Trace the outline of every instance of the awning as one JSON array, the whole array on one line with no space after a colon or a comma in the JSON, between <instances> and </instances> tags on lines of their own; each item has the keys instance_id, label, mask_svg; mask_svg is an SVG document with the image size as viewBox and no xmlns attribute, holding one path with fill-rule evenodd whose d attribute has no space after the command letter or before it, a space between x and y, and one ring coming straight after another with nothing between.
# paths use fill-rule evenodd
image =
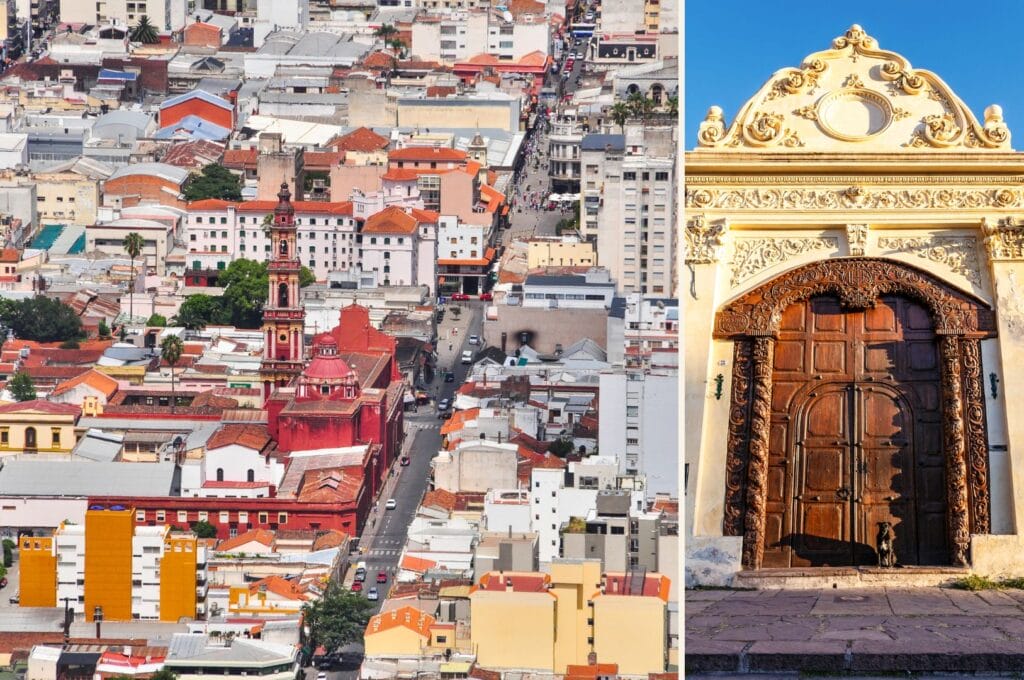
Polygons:
<instances>
[{"instance_id":1,"label":"awning","mask_svg":"<svg viewBox=\"0 0 1024 680\"><path fill-rule=\"evenodd\" d=\"M471 664L467 662L448 662L440 665L439 672L442 673L468 673L471 668Z\"/></svg>"}]
</instances>

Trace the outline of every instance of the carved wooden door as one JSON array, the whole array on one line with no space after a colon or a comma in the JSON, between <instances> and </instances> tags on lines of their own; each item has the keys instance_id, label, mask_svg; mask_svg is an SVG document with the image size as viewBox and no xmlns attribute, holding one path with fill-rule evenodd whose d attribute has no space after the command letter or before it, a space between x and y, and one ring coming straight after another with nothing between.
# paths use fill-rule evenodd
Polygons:
<instances>
[{"instance_id":1,"label":"carved wooden door","mask_svg":"<svg viewBox=\"0 0 1024 680\"><path fill-rule=\"evenodd\" d=\"M892 524L900 564L942 564L948 560L945 519L945 493L941 435L940 383L936 340L927 311L918 304L897 296L884 296L869 310L843 310L836 298L824 296L791 306L784 314L775 351L764 566L830 566L877 563L877 538L881 522Z\"/></svg>"}]
</instances>

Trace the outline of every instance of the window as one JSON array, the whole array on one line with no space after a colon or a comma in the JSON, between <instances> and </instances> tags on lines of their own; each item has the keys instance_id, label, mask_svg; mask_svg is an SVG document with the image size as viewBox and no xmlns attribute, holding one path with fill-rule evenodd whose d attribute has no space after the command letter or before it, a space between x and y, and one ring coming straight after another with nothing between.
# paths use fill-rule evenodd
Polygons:
<instances>
[{"instance_id":1,"label":"window","mask_svg":"<svg viewBox=\"0 0 1024 680\"><path fill-rule=\"evenodd\" d=\"M287 523L288 519L288 516L286 512L281 512L283 513L278 513L278 522L279 524L283 524Z\"/></svg>"},{"instance_id":2,"label":"window","mask_svg":"<svg viewBox=\"0 0 1024 680\"><path fill-rule=\"evenodd\" d=\"M447 640L447 636L439 635L436 638L437 643L440 644L445 644Z\"/></svg>"},{"instance_id":3,"label":"window","mask_svg":"<svg viewBox=\"0 0 1024 680\"><path fill-rule=\"evenodd\" d=\"M156 521L161 522L165 521L166 517L166 513L162 510L158 510L157 512L156 510Z\"/></svg>"},{"instance_id":4,"label":"window","mask_svg":"<svg viewBox=\"0 0 1024 680\"><path fill-rule=\"evenodd\" d=\"M668 177L669 173L667 172L655 172L655 181L668 181Z\"/></svg>"},{"instance_id":5,"label":"window","mask_svg":"<svg viewBox=\"0 0 1024 680\"><path fill-rule=\"evenodd\" d=\"M202 216L198 216L195 218L195 222L198 224L202 224L203 222L203 218Z\"/></svg>"},{"instance_id":6,"label":"window","mask_svg":"<svg viewBox=\"0 0 1024 680\"><path fill-rule=\"evenodd\" d=\"M255 481L254 470L250 468L247 472L247 481L249 482L253 482Z\"/></svg>"},{"instance_id":7,"label":"window","mask_svg":"<svg viewBox=\"0 0 1024 680\"><path fill-rule=\"evenodd\" d=\"M268 521L268 513L266 512L259 512L258 515L258 522L262 524L266 524Z\"/></svg>"},{"instance_id":8,"label":"window","mask_svg":"<svg viewBox=\"0 0 1024 680\"><path fill-rule=\"evenodd\" d=\"M0 446L7 447L9 444L9 427L3 427L0 431Z\"/></svg>"},{"instance_id":9,"label":"window","mask_svg":"<svg viewBox=\"0 0 1024 680\"><path fill-rule=\"evenodd\" d=\"M187 511L177 511L177 522L188 522L188 515Z\"/></svg>"},{"instance_id":10,"label":"window","mask_svg":"<svg viewBox=\"0 0 1024 680\"><path fill-rule=\"evenodd\" d=\"M239 511L238 515L238 519L239 523L243 524L247 524L249 520L247 511Z\"/></svg>"},{"instance_id":11,"label":"window","mask_svg":"<svg viewBox=\"0 0 1024 680\"><path fill-rule=\"evenodd\" d=\"M198 514L198 521L200 521L204 522L208 521L208 512L204 511L199 511Z\"/></svg>"},{"instance_id":12,"label":"window","mask_svg":"<svg viewBox=\"0 0 1024 680\"><path fill-rule=\"evenodd\" d=\"M136 518L135 518L137 522L144 522L146 519L146 510L137 510L136 513Z\"/></svg>"},{"instance_id":13,"label":"window","mask_svg":"<svg viewBox=\"0 0 1024 680\"><path fill-rule=\"evenodd\" d=\"M636 181L636 172L623 172L623 181Z\"/></svg>"},{"instance_id":14,"label":"window","mask_svg":"<svg viewBox=\"0 0 1024 680\"><path fill-rule=\"evenodd\" d=\"M219 514L219 521L221 524L225 524L229 523L230 517L229 512L225 511L221 511Z\"/></svg>"},{"instance_id":15,"label":"window","mask_svg":"<svg viewBox=\"0 0 1024 680\"><path fill-rule=\"evenodd\" d=\"M35 427L26 427L24 436L25 440L25 449L37 449L37 435Z\"/></svg>"},{"instance_id":16,"label":"window","mask_svg":"<svg viewBox=\"0 0 1024 680\"><path fill-rule=\"evenodd\" d=\"M220 482L224 481L224 472L223 468L217 468L216 473L216 481Z\"/></svg>"}]
</instances>

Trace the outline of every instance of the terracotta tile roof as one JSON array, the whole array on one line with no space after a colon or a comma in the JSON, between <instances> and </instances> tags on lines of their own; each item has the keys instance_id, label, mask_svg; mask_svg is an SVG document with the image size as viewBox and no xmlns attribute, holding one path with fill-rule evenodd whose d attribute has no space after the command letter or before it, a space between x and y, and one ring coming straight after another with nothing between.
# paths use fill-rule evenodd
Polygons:
<instances>
[{"instance_id":1,"label":"terracotta tile roof","mask_svg":"<svg viewBox=\"0 0 1024 680\"><path fill-rule=\"evenodd\" d=\"M542 15L546 13L547 9L545 4L536 0L507 0L506 4L507 10L515 17L526 14L533 14Z\"/></svg>"},{"instance_id":2,"label":"terracotta tile roof","mask_svg":"<svg viewBox=\"0 0 1024 680\"><path fill-rule=\"evenodd\" d=\"M360 127L353 131L332 141L327 145L341 151L349 151L365 153L386 149L389 144L389 139L380 135L365 127Z\"/></svg>"},{"instance_id":3,"label":"terracotta tile roof","mask_svg":"<svg viewBox=\"0 0 1024 680\"><path fill-rule=\"evenodd\" d=\"M238 445L258 451L262 451L271 440L266 427L261 425L239 424L222 425L207 442L206 449L211 450L232 445Z\"/></svg>"},{"instance_id":4,"label":"terracotta tile roof","mask_svg":"<svg viewBox=\"0 0 1024 680\"><path fill-rule=\"evenodd\" d=\"M679 514L679 503L678 499L664 498L655 498L652 503L651 506L652 511L659 512L664 512L668 514Z\"/></svg>"},{"instance_id":5,"label":"terracotta tile roof","mask_svg":"<svg viewBox=\"0 0 1024 680\"><path fill-rule=\"evenodd\" d=\"M163 163L180 167L192 168L219 161L224 154L224 145L206 140L195 140L176 144L168 149L162 160Z\"/></svg>"},{"instance_id":6,"label":"terracotta tile roof","mask_svg":"<svg viewBox=\"0 0 1024 680\"><path fill-rule=\"evenodd\" d=\"M421 174L425 174L422 170L418 170L405 168L389 168L381 177L382 180L393 181L410 181L415 180ZM434 174L440 174L439 170L428 170Z\"/></svg>"},{"instance_id":7,"label":"terracotta tile roof","mask_svg":"<svg viewBox=\"0 0 1024 680\"><path fill-rule=\"evenodd\" d=\"M16 263L20 261L21 252L15 248L3 248L0 252L0 263Z\"/></svg>"},{"instance_id":8,"label":"terracotta tile roof","mask_svg":"<svg viewBox=\"0 0 1024 680\"><path fill-rule=\"evenodd\" d=\"M426 98L443 98L457 93L457 88L453 86L428 86L426 90Z\"/></svg>"},{"instance_id":9,"label":"terracotta tile roof","mask_svg":"<svg viewBox=\"0 0 1024 680\"><path fill-rule=\"evenodd\" d=\"M644 582L639 596L652 597L657 597L668 603L671 581L667 576L656 574L647 574L644 578ZM605 586L603 594L599 591L593 596L634 596L629 594L628 582L629 574L620 572L618 573L608 573L604 575Z\"/></svg>"},{"instance_id":10,"label":"terracotta tile roof","mask_svg":"<svg viewBox=\"0 0 1024 680\"><path fill-rule=\"evenodd\" d=\"M388 155L389 161L435 162L433 161L458 162L466 160L469 155L464 151L443 147L408 147L390 151Z\"/></svg>"},{"instance_id":11,"label":"terracotta tile roof","mask_svg":"<svg viewBox=\"0 0 1024 680\"><path fill-rule=\"evenodd\" d=\"M119 386L118 382L114 379L96 370L90 370L70 380L62 382L55 386L51 393L53 395L61 395L79 385L84 384L102 393L108 399L118 390Z\"/></svg>"},{"instance_id":12,"label":"terracotta tile roof","mask_svg":"<svg viewBox=\"0 0 1024 680\"><path fill-rule=\"evenodd\" d=\"M392 54L382 51L375 51L368 55L362 60L361 64L364 68L375 69L389 69L396 60Z\"/></svg>"},{"instance_id":13,"label":"terracotta tile roof","mask_svg":"<svg viewBox=\"0 0 1024 680\"><path fill-rule=\"evenodd\" d=\"M234 408L238 406L237 400L225 397L219 396L212 390L208 390L200 393L194 397L190 406L191 408L210 407L216 409L223 409Z\"/></svg>"},{"instance_id":14,"label":"terracotta tile roof","mask_svg":"<svg viewBox=\"0 0 1024 680\"><path fill-rule=\"evenodd\" d=\"M220 211L233 207L240 212L272 212L278 205L278 201L246 201L237 203L215 199L207 199L188 203L188 211ZM291 201L297 213L305 213L343 215L351 216L353 212L351 202L302 201Z\"/></svg>"},{"instance_id":15,"label":"terracotta tile roof","mask_svg":"<svg viewBox=\"0 0 1024 680\"><path fill-rule=\"evenodd\" d=\"M502 680L502 674L498 671L493 671L475 666L469 671L469 677L475 680Z\"/></svg>"},{"instance_id":16,"label":"terracotta tile roof","mask_svg":"<svg viewBox=\"0 0 1024 680\"><path fill-rule=\"evenodd\" d=\"M384 613L374 615L368 622L365 635L368 636L398 627L404 627L425 638L429 638L429 630L435 623L434 617L411 606L404 606Z\"/></svg>"},{"instance_id":17,"label":"terracotta tile roof","mask_svg":"<svg viewBox=\"0 0 1024 680\"><path fill-rule=\"evenodd\" d=\"M17 413L31 411L35 411L53 415L71 415L78 416L81 412L81 407L74 405L51 402L40 399L35 399L26 401L7 404L0 406L0 414Z\"/></svg>"},{"instance_id":18,"label":"terracotta tile roof","mask_svg":"<svg viewBox=\"0 0 1024 680\"><path fill-rule=\"evenodd\" d=\"M437 563L432 560L417 557L409 555L405 555L400 564L400 568L417 573L422 574L432 568L436 567Z\"/></svg>"},{"instance_id":19,"label":"terracotta tile roof","mask_svg":"<svg viewBox=\"0 0 1024 680\"><path fill-rule=\"evenodd\" d=\"M265 586L267 591L287 599L303 601L311 599L310 595L300 586L293 582L278 576L270 576L254 582L249 585L250 594L259 592L261 586Z\"/></svg>"},{"instance_id":20,"label":"terracotta tile roof","mask_svg":"<svg viewBox=\"0 0 1024 680\"><path fill-rule=\"evenodd\" d=\"M442 489L437 489L426 492L420 505L425 508L439 508L450 512L455 509L456 501L456 495L449 491Z\"/></svg>"},{"instance_id":21,"label":"terracotta tile roof","mask_svg":"<svg viewBox=\"0 0 1024 680\"><path fill-rule=\"evenodd\" d=\"M410 208L410 214L417 219L420 223L433 224L437 223L440 216L439 212L416 208Z\"/></svg>"},{"instance_id":22,"label":"terracotta tile roof","mask_svg":"<svg viewBox=\"0 0 1024 680\"><path fill-rule=\"evenodd\" d=\"M229 538L222 541L217 545L216 552L232 552L237 548L251 542L256 542L269 547L273 547L275 543L275 535L273 531L262 529L255 529L247 531L233 538Z\"/></svg>"},{"instance_id":23,"label":"terracotta tile roof","mask_svg":"<svg viewBox=\"0 0 1024 680\"><path fill-rule=\"evenodd\" d=\"M550 582L550 576L546 574L533 572L504 572L496 571L483 574L478 585L474 587L472 593L478 590L489 591L507 591L509 583L513 592L548 592L547 586Z\"/></svg>"},{"instance_id":24,"label":"terracotta tile roof","mask_svg":"<svg viewBox=\"0 0 1024 680\"><path fill-rule=\"evenodd\" d=\"M339 164L344 161L344 153L337 151L329 152L304 152L304 168L311 170L328 170L335 165Z\"/></svg>"},{"instance_id":25,"label":"terracotta tile roof","mask_svg":"<svg viewBox=\"0 0 1024 680\"><path fill-rule=\"evenodd\" d=\"M595 679L599 677L613 677L617 676L619 671L618 664L612 663L601 663L593 665L567 665L565 676L565 680L588 680Z\"/></svg>"},{"instance_id":26,"label":"terracotta tile roof","mask_svg":"<svg viewBox=\"0 0 1024 680\"><path fill-rule=\"evenodd\" d=\"M481 200L486 203L487 211L493 213L505 202L505 195L493 188L487 185L481 185L480 190L481 196Z\"/></svg>"},{"instance_id":27,"label":"terracotta tile roof","mask_svg":"<svg viewBox=\"0 0 1024 680\"><path fill-rule=\"evenodd\" d=\"M396 67L399 71L406 70L404 71L421 70L427 71L438 70L445 70L440 63L431 61L411 60L406 60L398 63Z\"/></svg>"},{"instance_id":28,"label":"terracotta tile roof","mask_svg":"<svg viewBox=\"0 0 1024 680\"><path fill-rule=\"evenodd\" d=\"M343 532L336 530L330 530L317 537L312 546L312 550L316 551L339 547L345 544L348 539L348 535Z\"/></svg>"},{"instance_id":29,"label":"terracotta tile roof","mask_svg":"<svg viewBox=\"0 0 1024 680\"><path fill-rule=\"evenodd\" d=\"M225 151L222 163L225 167L236 169L240 169L251 166L255 166L257 162L258 151L255 147L250 149L230 149Z\"/></svg>"},{"instance_id":30,"label":"terracotta tile roof","mask_svg":"<svg viewBox=\"0 0 1024 680\"><path fill-rule=\"evenodd\" d=\"M400 208L391 206L369 217L363 225L362 233L379 234L415 234L419 223L417 219Z\"/></svg>"},{"instance_id":31,"label":"terracotta tile roof","mask_svg":"<svg viewBox=\"0 0 1024 680\"><path fill-rule=\"evenodd\" d=\"M477 418L480 413L480 408L472 408L454 412L451 418L444 423L441 428L441 432L442 436L455 432L461 431L464 427L466 423Z\"/></svg>"},{"instance_id":32,"label":"terracotta tile roof","mask_svg":"<svg viewBox=\"0 0 1024 680\"><path fill-rule=\"evenodd\" d=\"M87 367L77 366L26 365L21 370L26 373L35 380L43 379L55 383L64 380L73 378L91 369Z\"/></svg>"},{"instance_id":33,"label":"terracotta tile roof","mask_svg":"<svg viewBox=\"0 0 1024 680\"><path fill-rule=\"evenodd\" d=\"M301 488L297 498L301 503L334 503L341 502L345 503L357 501L362 490L362 476L358 469L337 468L333 469L307 470L303 476Z\"/></svg>"}]
</instances>

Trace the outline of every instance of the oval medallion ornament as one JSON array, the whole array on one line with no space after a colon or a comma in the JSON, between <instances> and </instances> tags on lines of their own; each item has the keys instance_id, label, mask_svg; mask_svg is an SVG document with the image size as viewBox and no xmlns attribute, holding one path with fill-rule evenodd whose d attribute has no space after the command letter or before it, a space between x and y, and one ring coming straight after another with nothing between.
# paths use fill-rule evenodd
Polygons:
<instances>
[{"instance_id":1,"label":"oval medallion ornament","mask_svg":"<svg viewBox=\"0 0 1024 680\"><path fill-rule=\"evenodd\" d=\"M817 106L817 121L824 132L830 136L845 141L864 141L881 133L889 126L893 118L891 103L883 96L873 91L859 88L848 88L830 93L821 99Z\"/></svg>"}]
</instances>

